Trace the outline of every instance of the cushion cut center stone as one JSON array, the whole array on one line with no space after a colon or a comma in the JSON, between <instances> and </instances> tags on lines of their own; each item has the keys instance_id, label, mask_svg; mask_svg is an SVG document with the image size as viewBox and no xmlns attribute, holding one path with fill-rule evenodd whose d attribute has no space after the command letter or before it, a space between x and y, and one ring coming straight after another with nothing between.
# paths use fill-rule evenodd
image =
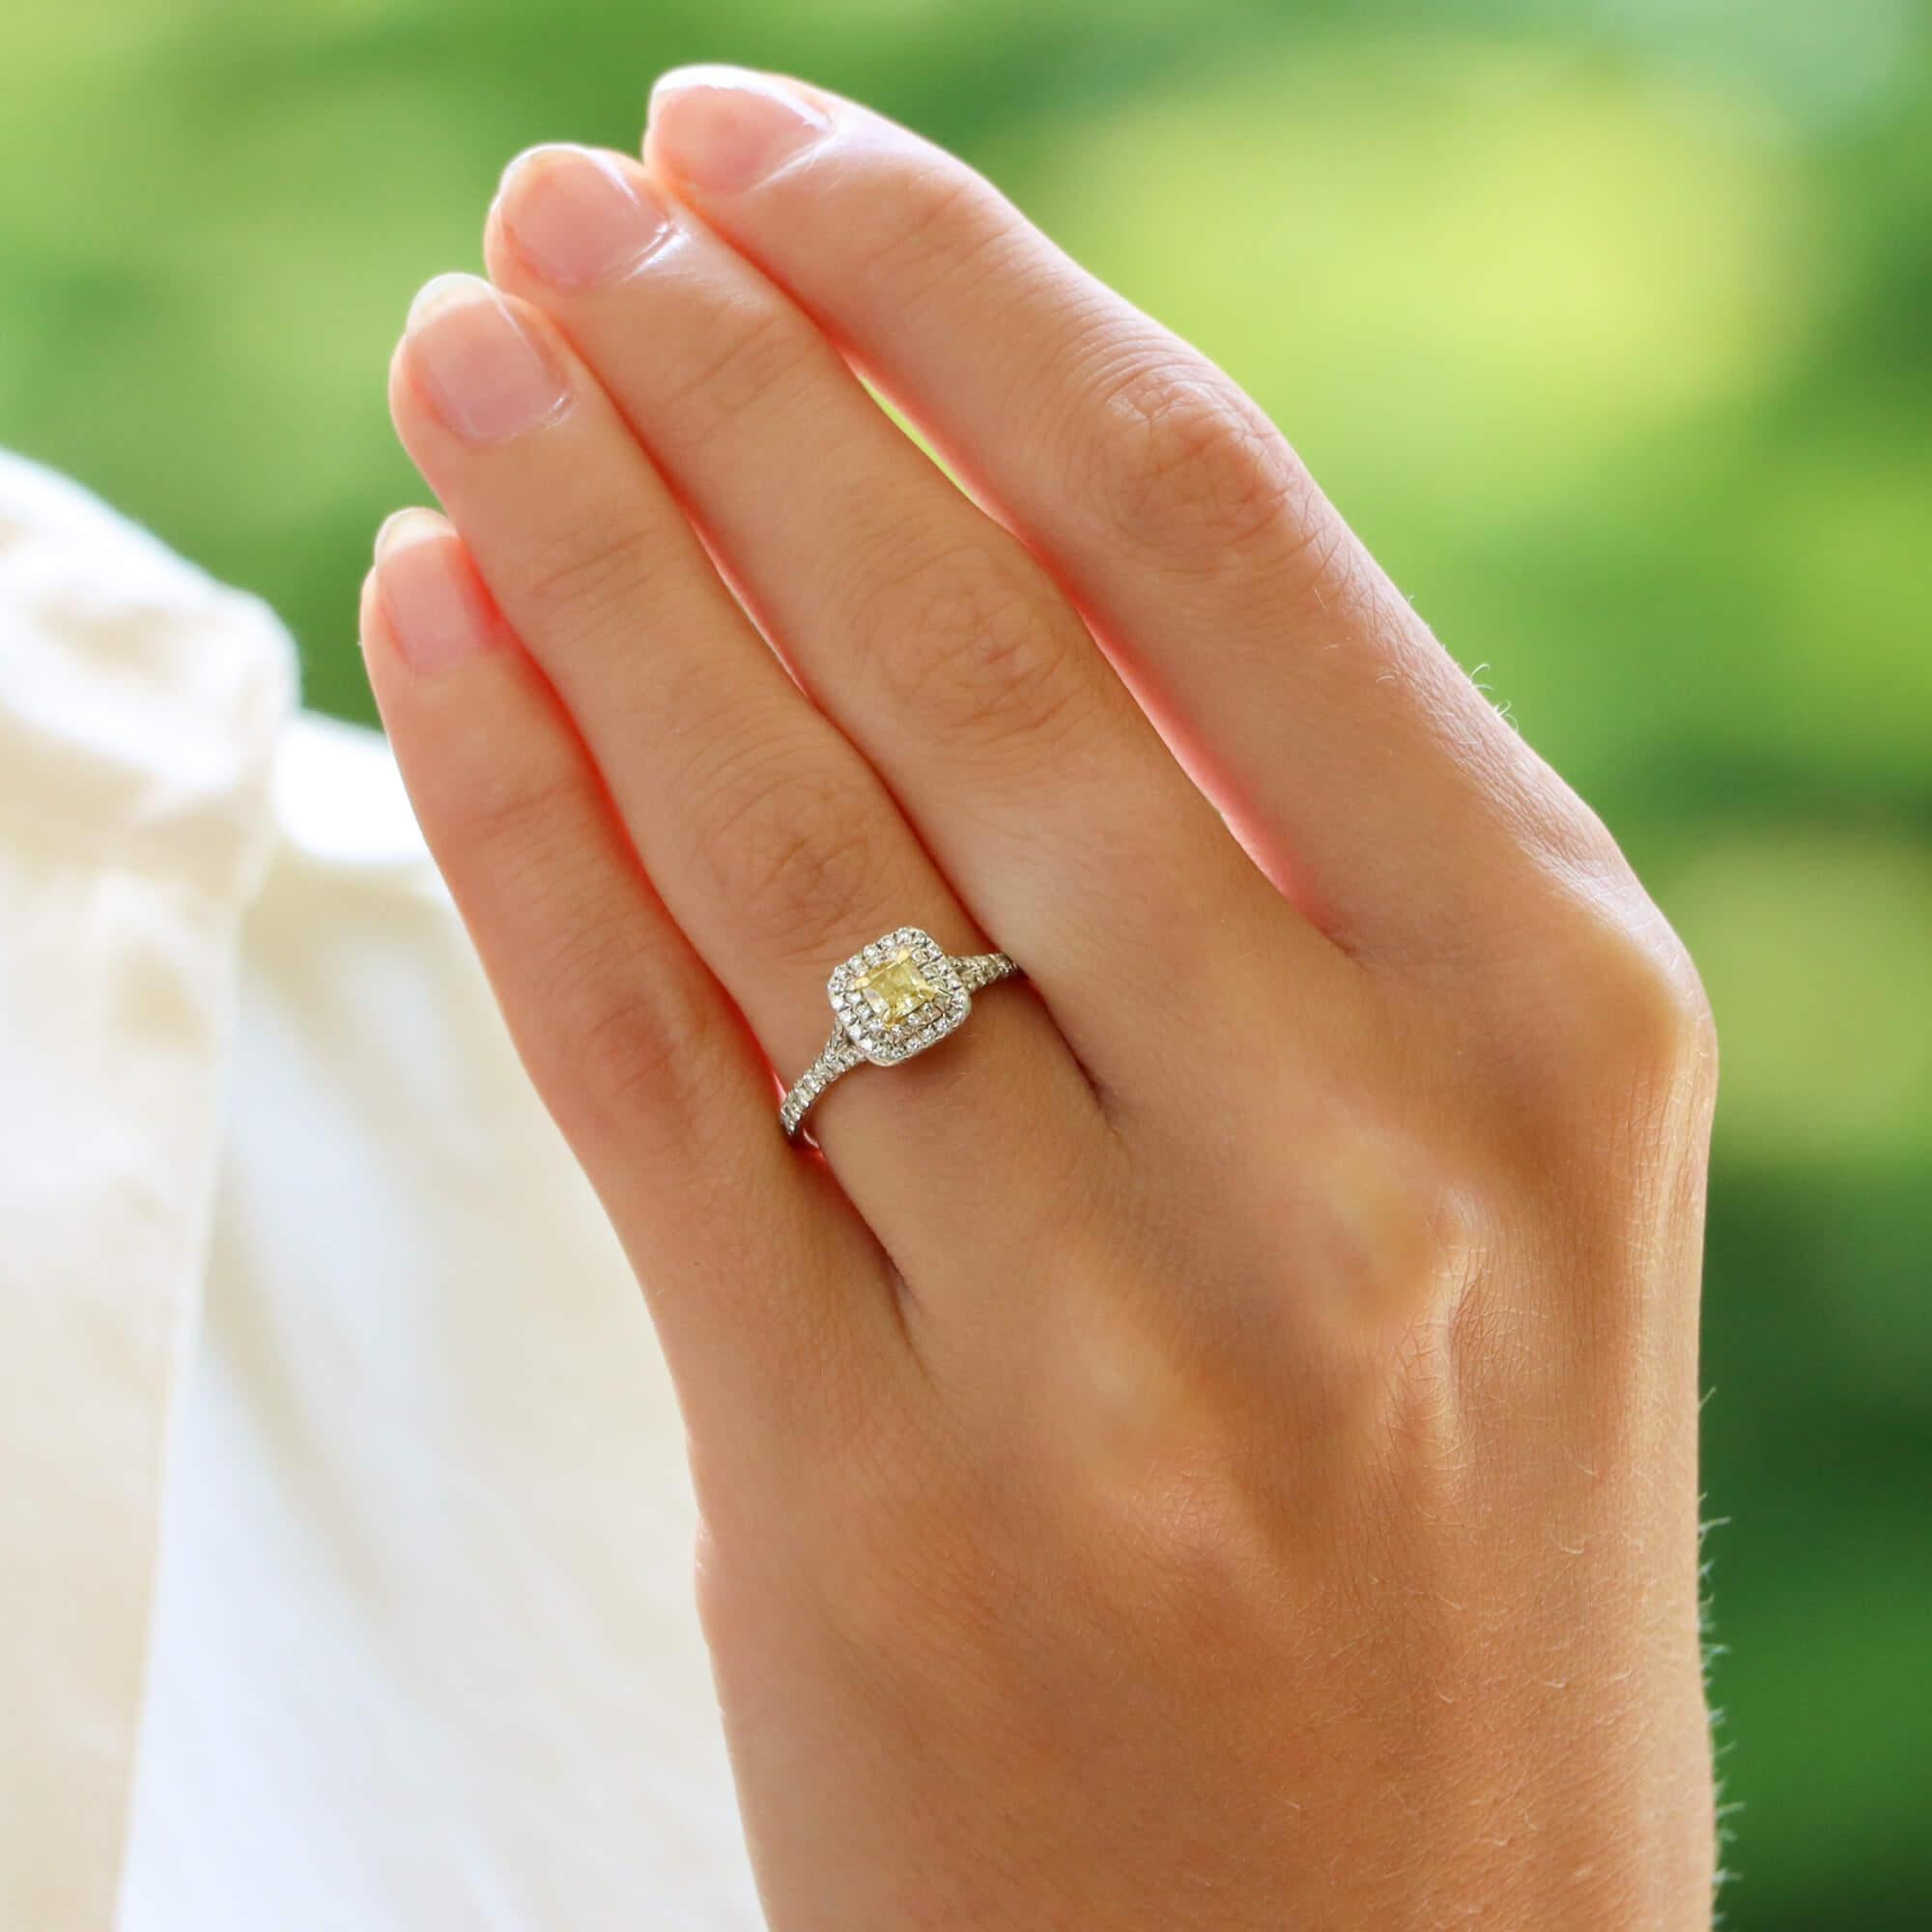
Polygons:
<instances>
[{"instance_id":1,"label":"cushion cut center stone","mask_svg":"<svg viewBox=\"0 0 1932 1932\"><path fill-rule=\"evenodd\" d=\"M879 1021L890 1026L902 1021L938 995L938 990L924 976L909 948L900 948L895 954L858 977L851 983Z\"/></svg>"}]
</instances>

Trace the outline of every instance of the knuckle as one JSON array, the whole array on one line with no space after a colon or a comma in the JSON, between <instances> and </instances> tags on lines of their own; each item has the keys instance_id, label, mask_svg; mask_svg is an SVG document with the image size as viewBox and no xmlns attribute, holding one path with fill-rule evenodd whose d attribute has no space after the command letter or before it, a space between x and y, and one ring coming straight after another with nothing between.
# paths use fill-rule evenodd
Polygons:
<instances>
[{"instance_id":1,"label":"knuckle","mask_svg":"<svg viewBox=\"0 0 1932 1932\"><path fill-rule=\"evenodd\" d=\"M1708 998L1688 952L1653 906L1639 895L1635 905L1586 918L1567 943L1574 952L1574 977L1579 992L1577 1043L1583 1077L1623 1089L1659 1092L1715 1076L1716 1032Z\"/></svg>"},{"instance_id":2,"label":"knuckle","mask_svg":"<svg viewBox=\"0 0 1932 1932\"><path fill-rule=\"evenodd\" d=\"M1014 228L1016 219L999 194L980 177L944 156L919 154L895 170L889 192L879 194L873 206L893 211L857 255L854 276L862 292L903 307L952 284L956 275L979 265L984 252Z\"/></svg>"},{"instance_id":3,"label":"knuckle","mask_svg":"<svg viewBox=\"0 0 1932 1932\"><path fill-rule=\"evenodd\" d=\"M1552 1150L1567 1150L1594 1165L1608 1156L1648 1164L1667 1148L1688 1145L1683 1130L1704 1116L1717 1083L1717 1036L1709 1000L1688 951L1623 865L1615 858L1564 867L1540 918L1533 965L1510 973L1503 990L1516 1014L1511 1056L1516 1071L1501 1094L1545 1161Z\"/></svg>"},{"instance_id":4,"label":"knuckle","mask_svg":"<svg viewBox=\"0 0 1932 1932\"><path fill-rule=\"evenodd\" d=\"M1065 615L1056 611L1030 573L982 544L971 543L923 555L911 568L887 575L859 600L860 630L870 641L870 666L895 707L922 718L935 730L969 733L980 739L1031 735L1053 729L1078 686Z\"/></svg>"},{"instance_id":5,"label":"knuckle","mask_svg":"<svg viewBox=\"0 0 1932 1932\"><path fill-rule=\"evenodd\" d=\"M434 842L460 894L487 898L516 950L511 971L518 994L505 1002L526 1068L553 1111L573 1137L636 1139L658 1122L681 1130L704 1112L695 1064L707 1050L708 1034L678 980L640 967L634 923L613 913L612 877L603 865L586 859L582 836L586 812L596 809L579 773L517 768L495 770L486 759L459 798L441 801Z\"/></svg>"},{"instance_id":6,"label":"knuckle","mask_svg":"<svg viewBox=\"0 0 1932 1932\"><path fill-rule=\"evenodd\" d=\"M561 648L624 619L625 613L644 607L654 567L650 548L638 529L595 516L560 527L536 544L523 560L520 571L534 635L552 638Z\"/></svg>"},{"instance_id":7,"label":"knuckle","mask_svg":"<svg viewBox=\"0 0 1932 1932\"><path fill-rule=\"evenodd\" d=\"M1482 1236L1473 1199L1454 1162L1411 1139L1377 1129L1336 1135L1315 1169L1317 1196L1304 1198L1304 1281L1321 1285L1331 1306L1383 1336L1400 1332L1432 1310L1454 1302L1475 1270Z\"/></svg>"},{"instance_id":8,"label":"knuckle","mask_svg":"<svg viewBox=\"0 0 1932 1932\"><path fill-rule=\"evenodd\" d=\"M1206 1436L1178 1444L1143 1468L1132 1488L1114 1495L1102 1519L1110 1534L1099 1555L1102 1578L1122 1565L1138 1581L1135 1620L1145 1628L1156 1619L1170 1641L1188 1641L1202 1627L1226 1629L1246 1605L1260 1605L1271 1595L1265 1580L1273 1555L1265 1494L1250 1474L1248 1455L1236 1451L1230 1441ZM1104 1585L1094 1593L1096 1603L1111 1601L1117 1593Z\"/></svg>"},{"instance_id":9,"label":"knuckle","mask_svg":"<svg viewBox=\"0 0 1932 1932\"><path fill-rule=\"evenodd\" d=\"M830 769L824 760L793 758L774 750L741 751L711 782L700 809L704 832L698 854L711 890L735 906L758 945L814 957L829 951L849 951L850 934L864 923L880 880L893 875L877 849L877 834L866 829L879 818L849 774Z\"/></svg>"},{"instance_id":10,"label":"knuckle","mask_svg":"<svg viewBox=\"0 0 1932 1932\"><path fill-rule=\"evenodd\" d=\"M700 438L755 413L791 384L817 353L815 335L765 291L751 292L708 282L708 305L694 321L689 339L696 345L686 363L668 378L667 407L681 414L680 434Z\"/></svg>"},{"instance_id":11,"label":"knuckle","mask_svg":"<svg viewBox=\"0 0 1932 1932\"><path fill-rule=\"evenodd\" d=\"M700 1114L690 1087L693 1063L687 1030L667 1024L662 1005L627 971L608 969L574 987L565 978L556 1009L565 1016L557 1036L571 1078L582 1082L582 1125L593 1131L618 1132L633 1140L642 1121L685 1122Z\"/></svg>"},{"instance_id":12,"label":"knuckle","mask_svg":"<svg viewBox=\"0 0 1932 1932\"><path fill-rule=\"evenodd\" d=\"M1138 366L1102 392L1102 429L1092 460L1099 473L1084 480L1118 536L1182 564L1211 570L1283 526L1302 491L1298 468L1281 436L1251 402L1210 369L1170 363Z\"/></svg>"},{"instance_id":13,"label":"knuckle","mask_svg":"<svg viewBox=\"0 0 1932 1932\"><path fill-rule=\"evenodd\" d=\"M1264 1579L1277 1552L1272 1521L1277 1481L1257 1450L1257 1416L1224 1385L1209 1391L1197 1363L1142 1333L1129 1343L1129 1381L1103 1391L1081 1379L1065 1386L1065 1406L1032 1446L1048 1476L1049 1532L1065 1556L1066 1592L1095 1619L1108 1619L1124 1601L1142 1632L1160 1631L1162 1642L1188 1642L1201 1623L1226 1625L1269 1595Z\"/></svg>"},{"instance_id":14,"label":"knuckle","mask_svg":"<svg viewBox=\"0 0 1932 1932\"><path fill-rule=\"evenodd\" d=\"M470 732L459 748L445 743L441 758L428 762L433 768L414 777L414 798L428 837L447 869L464 875L488 874L517 899L527 889L538 889L562 826L571 823L578 801L578 777L566 768L535 768L527 760L496 755Z\"/></svg>"},{"instance_id":15,"label":"knuckle","mask_svg":"<svg viewBox=\"0 0 1932 1932\"><path fill-rule=\"evenodd\" d=\"M1701 1085L1716 1078L1717 1041L1714 1016L1700 978L1687 951L1671 936L1667 945L1660 946L1654 933L1625 944L1610 1002L1614 1036L1625 1042L1630 1067L1643 1086Z\"/></svg>"},{"instance_id":16,"label":"knuckle","mask_svg":"<svg viewBox=\"0 0 1932 1932\"><path fill-rule=\"evenodd\" d=\"M1354 1098L1332 1097L1313 1109L1286 1143L1295 1150L1293 1163L1254 1177L1257 1197L1271 1201L1278 1269L1297 1306L1328 1334L1362 1339L1397 1335L1457 1298L1477 1265L1484 1237L1476 1200L1463 1162L1424 1134L1393 1123L1382 1109Z\"/></svg>"},{"instance_id":17,"label":"knuckle","mask_svg":"<svg viewBox=\"0 0 1932 1932\"><path fill-rule=\"evenodd\" d=\"M1139 1314L1096 1308L1084 1325L1080 1347L1055 1370L1056 1402L1030 1449L1049 1476L1050 1494L1074 1500L1081 1522L1064 1525L1064 1542L1086 1567L1106 1571L1123 1560L1157 1592L1163 1579L1183 1595L1235 1572L1252 1554L1255 1502L1238 1404L1227 1405L1225 1389L1209 1394L1197 1362L1191 1362Z\"/></svg>"},{"instance_id":18,"label":"knuckle","mask_svg":"<svg viewBox=\"0 0 1932 1932\"><path fill-rule=\"evenodd\" d=\"M597 917L593 909L565 906L549 909L554 936L531 1007L540 1020L523 1049L534 1081L573 1137L635 1143L656 1122L680 1134L700 1116L697 1063L704 1043L699 1030L659 981L640 969L622 923Z\"/></svg>"}]
</instances>

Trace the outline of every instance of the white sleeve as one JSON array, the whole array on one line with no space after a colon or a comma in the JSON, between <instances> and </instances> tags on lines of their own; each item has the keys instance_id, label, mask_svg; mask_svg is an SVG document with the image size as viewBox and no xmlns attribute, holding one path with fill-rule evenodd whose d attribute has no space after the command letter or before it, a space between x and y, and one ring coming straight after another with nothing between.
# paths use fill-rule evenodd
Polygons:
<instances>
[{"instance_id":1,"label":"white sleeve","mask_svg":"<svg viewBox=\"0 0 1932 1932\"><path fill-rule=\"evenodd\" d=\"M206 579L71 484L0 453L0 1925L56 1932L111 1925L122 1872L153 1599L164 1451L190 1332L213 1179L238 921L265 854L270 753L295 694L289 641L263 607Z\"/></svg>"}]
</instances>

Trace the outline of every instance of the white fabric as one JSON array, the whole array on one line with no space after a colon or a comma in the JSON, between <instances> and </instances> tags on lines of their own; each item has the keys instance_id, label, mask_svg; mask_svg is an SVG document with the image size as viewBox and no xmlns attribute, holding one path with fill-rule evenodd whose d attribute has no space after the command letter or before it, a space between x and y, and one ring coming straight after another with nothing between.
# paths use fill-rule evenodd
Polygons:
<instances>
[{"instance_id":1,"label":"white fabric","mask_svg":"<svg viewBox=\"0 0 1932 1932\"><path fill-rule=\"evenodd\" d=\"M378 736L295 714L289 643L260 605L215 586L68 484L0 456L0 1927L27 1932L409 1932L751 1927L758 1924L689 1583L692 1513L677 1415L636 1288L587 1188L526 1085Z\"/></svg>"}]
</instances>

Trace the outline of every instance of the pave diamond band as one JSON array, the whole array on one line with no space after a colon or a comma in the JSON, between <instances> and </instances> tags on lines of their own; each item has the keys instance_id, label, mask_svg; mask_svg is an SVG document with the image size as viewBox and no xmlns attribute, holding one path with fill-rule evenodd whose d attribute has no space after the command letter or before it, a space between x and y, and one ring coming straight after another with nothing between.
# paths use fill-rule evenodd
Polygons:
<instances>
[{"instance_id":1,"label":"pave diamond band","mask_svg":"<svg viewBox=\"0 0 1932 1932\"><path fill-rule=\"evenodd\" d=\"M957 1029L971 1009L971 994L1022 971L1005 952L950 956L922 928L903 927L880 937L833 971L826 989L836 1019L827 1046L782 1099L779 1117L788 1139L799 1139L806 1113L834 1081L862 1063L890 1066L918 1054Z\"/></svg>"}]
</instances>

